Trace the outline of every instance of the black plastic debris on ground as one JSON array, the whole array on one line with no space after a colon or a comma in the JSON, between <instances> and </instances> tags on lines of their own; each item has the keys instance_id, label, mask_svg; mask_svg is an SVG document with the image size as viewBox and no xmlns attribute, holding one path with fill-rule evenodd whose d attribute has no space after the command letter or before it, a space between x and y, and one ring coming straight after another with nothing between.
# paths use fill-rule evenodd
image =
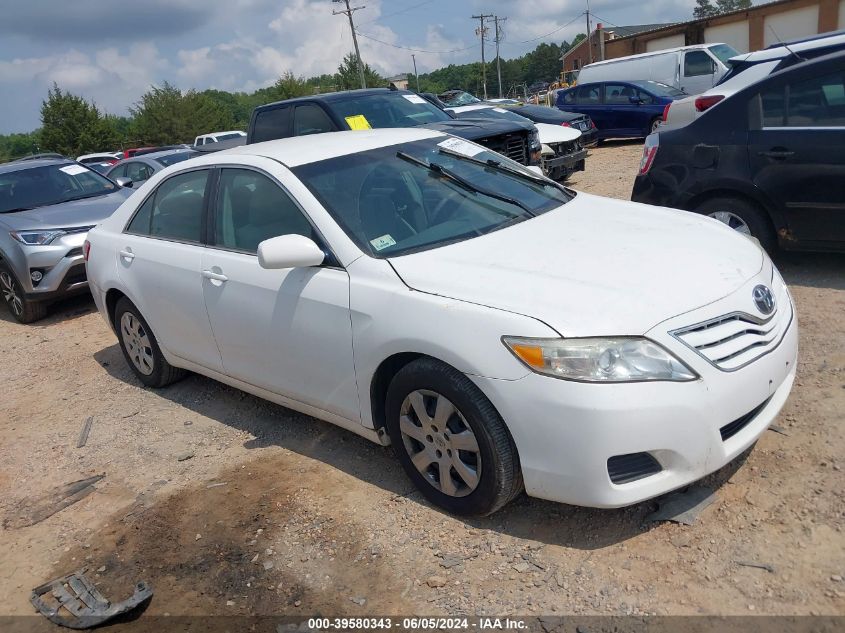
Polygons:
<instances>
[{"instance_id":1,"label":"black plastic debris on ground","mask_svg":"<svg viewBox=\"0 0 845 633\"><path fill-rule=\"evenodd\" d=\"M715 501L714 491L704 486L692 486L684 490L671 493L658 499L658 507L657 511L646 517L646 521L670 521L687 525L692 525L703 510Z\"/></svg>"},{"instance_id":2,"label":"black plastic debris on ground","mask_svg":"<svg viewBox=\"0 0 845 633\"><path fill-rule=\"evenodd\" d=\"M88 629L104 623L137 607L152 597L153 593L152 588L144 582L137 583L133 595L121 602L112 603L83 575L84 569L32 589L30 600L37 611L58 625L73 629Z\"/></svg>"},{"instance_id":3,"label":"black plastic debris on ground","mask_svg":"<svg viewBox=\"0 0 845 633\"><path fill-rule=\"evenodd\" d=\"M9 511L3 522L3 527L7 529L15 529L34 525L46 519L67 507L83 499L96 490L94 485L103 479L105 475L100 474L56 487L39 497L35 498L26 497Z\"/></svg>"}]
</instances>

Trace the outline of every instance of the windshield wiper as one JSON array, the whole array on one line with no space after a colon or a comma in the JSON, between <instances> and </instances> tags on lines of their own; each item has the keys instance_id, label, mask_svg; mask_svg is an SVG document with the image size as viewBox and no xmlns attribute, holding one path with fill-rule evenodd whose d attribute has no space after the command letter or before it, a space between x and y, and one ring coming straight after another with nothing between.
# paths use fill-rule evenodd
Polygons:
<instances>
[{"instance_id":1,"label":"windshield wiper","mask_svg":"<svg viewBox=\"0 0 845 633\"><path fill-rule=\"evenodd\" d=\"M406 161L424 168L441 175L454 182L466 190L505 202L521 208L531 217L536 217L536 214L526 205L520 201L507 195L501 194L480 188L458 175L439 164L430 162L426 162L402 151L398 151L396 156ZM517 215L512 215L512 217L520 217Z\"/></svg>"},{"instance_id":2,"label":"windshield wiper","mask_svg":"<svg viewBox=\"0 0 845 633\"><path fill-rule=\"evenodd\" d=\"M533 175L508 167L500 161L493 159L488 159L484 161L447 149L441 148L439 152L456 158L482 166L487 167L506 173L542 186L552 186L569 195L565 187L554 181L539 176Z\"/></svg>"}]
</instances>

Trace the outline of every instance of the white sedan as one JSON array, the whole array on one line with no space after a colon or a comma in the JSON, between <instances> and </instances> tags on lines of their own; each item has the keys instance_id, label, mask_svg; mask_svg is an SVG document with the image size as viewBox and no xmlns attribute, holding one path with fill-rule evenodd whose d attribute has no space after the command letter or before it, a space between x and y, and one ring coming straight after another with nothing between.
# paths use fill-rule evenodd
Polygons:
<instances>
[{"instance_id":1,"label":"white sedan","mask_svg":"<svg viewBox=\"0 0 845 633\"><path fill-rule=\"evenodd\" d=\"M796 374L797 320L787 287L758 244L707 217L576 193L477 145L430 130L388 129L305 136L245 146L172 166L154 175L108 219L89 232L85 250L90 285L100 312L115 331L128 364L144 385L161 388L190 370L343 427L393 449L411 479L431 501L457 514L487 514L521 493L575 505L621 507L679 488L727 464L757 440L784 404Z\"/></svg>"}]
</instances>

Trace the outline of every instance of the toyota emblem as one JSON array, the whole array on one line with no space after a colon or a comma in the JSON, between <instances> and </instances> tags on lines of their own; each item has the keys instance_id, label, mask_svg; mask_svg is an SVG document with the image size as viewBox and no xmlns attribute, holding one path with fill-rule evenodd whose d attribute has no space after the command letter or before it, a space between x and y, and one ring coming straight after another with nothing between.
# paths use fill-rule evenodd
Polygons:
<instances>
[{"instance_id":1,"label":"toyota emblem","mask_svg":"<svg viewBox=\"0 0 845 633\"><path fill-rule=\"evenodd\" d=\"M772 291L766 285L757 285L752 292L752 297L755 305L760 312L765 315L772 314L775 308L775 300Z\"/></svg>"}]
</instances>

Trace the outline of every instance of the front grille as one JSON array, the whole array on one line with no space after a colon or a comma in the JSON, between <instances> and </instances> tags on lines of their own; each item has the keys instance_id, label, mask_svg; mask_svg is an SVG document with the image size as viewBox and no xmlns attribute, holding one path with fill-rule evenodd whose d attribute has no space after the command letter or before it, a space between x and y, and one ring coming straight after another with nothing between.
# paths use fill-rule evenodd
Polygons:
<instances>
[{"instance_id":1,"label":"front grille","mask_svg":"<svg viewBox=\"0 0 845 633\"><path fill-rule=\"evenodd\" d=\"M781 305L769 319L760 319L748 314L737 312L671 332L673 336L695 351L715 366L724 371L734 371L741 368L773 350L779 345L792 321L793 315L791 303L786 296L782 294Z\"/></svg>"},{"instance_id":2,"label":"front grille","mask_svg":"<svg viewBox=\"0 0 845 633\"><path fill-rule=\"evenodd\" d=\"M768 403L770 399L768 399L746 414L726 425L720 428L720 434L723 441L727 440L735 435L748 425L760 412Z\"/></svg>"},{"instance_id":3,"label":"front grille","mask_svg":"<svg viewBox=\"0 0 845 633\"><path fill-rule=\"evenodd\" d=\"M648 453L644 452L621 455L614 456L608 459L607 464L608 473L613 484L622 484L632 482L659 473L662 469L660 465L655 458Z\"/></svg>"},{"instance_id":4,"label":"front grille","mask_svg":"<svg viewBox=\"0 0 845 633\"><path fill-rule=\"evenodd\" d=\"M580 151L582 147L580 140L577 139L572 141L549 145L551 146L557 156L566 156Z\"/></svg>"},{"instance_id":5,"label":"front grille","mask_svg":"<svg viewBox=\"0 0 845 633\"><path fill-rule=\"evenodd\" d=\"M528 149L525 135L504 135L480 140L479 143L487 148L522 164L528 164Z\"/></svg>"}]
</instances>

